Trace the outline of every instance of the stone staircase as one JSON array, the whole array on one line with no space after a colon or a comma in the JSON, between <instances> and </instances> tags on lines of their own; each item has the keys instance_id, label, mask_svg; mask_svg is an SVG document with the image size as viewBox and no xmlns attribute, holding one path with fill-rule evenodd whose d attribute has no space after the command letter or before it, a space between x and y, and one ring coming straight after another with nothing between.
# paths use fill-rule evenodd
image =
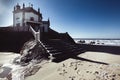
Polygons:
<instances>
[{"instance_id":1,"label":"stone staircase","mask_svg":"<svg viewBox=\"0 0 120 80\"><path fill-rule=\"evenodd\" d=\"M50 59L51 60L61 60L65 58L66 59L68 57L76 55L82 52L82 50L78 45L74 43L73 39L70 37L68 33L62 34L60 34L56 32L52 31L48 33L45 35L45 32L43 35L43 32L41 36L40 34L41 34L39 29L38 32L35 31L31 25L30 28L30 29L35 39L36 43L41 43L38 45L41 45L41 49L42 47L45 51L45 55L46 53Z\"/></svg>"},{"instance_id":2,"label":"stone staircase","mask_svg":"<svg viewBox=\"0 0 120 80\"><path fill-rule=\"evenodd\" d=\"M57 60L62 59L66 57L76 55L82 52L83 50L76 45L77 44L72 44L64 41L60 39L51 39L49 40L45 40L41 41L42 43L42 44L46 50L49 55L49 59L50 58L53 60Z\"/></svg>"}]
</instances>

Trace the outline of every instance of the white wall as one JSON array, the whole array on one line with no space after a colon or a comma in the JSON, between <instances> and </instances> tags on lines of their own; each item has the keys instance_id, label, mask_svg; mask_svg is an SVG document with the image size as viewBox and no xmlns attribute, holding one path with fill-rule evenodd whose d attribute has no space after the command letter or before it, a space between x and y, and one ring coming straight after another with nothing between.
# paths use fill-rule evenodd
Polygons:
<instances>
[{"instance_id":1,"label":"white wall","mask_svg":"<svg viewBox=\"0 0 120 80\"><path fill-rule=\"evenodd\" d=\"M38 15L35 14L31 12L25 12L25 19L26 21L31 19L30 18L30 17L34 17L34 21L38 21Z\"/></svg>"},{"instance_id":2,"label":"white wall","mask_svg":"<svg viewBox=\"0 0 120 80\"><path fill-rule=\"evenodd\" d=\"M16 26L16 24L20 23L20 26L22 26L22 24L23 12L18 12L20 13L16 13L14 17L14 26ZM25 12L25 22L28 21L30 21L30 18L33 17L34 19L34 21L38 22L38 15L35 14L31 12ZM48 24L44 24L40 26L44 26L44 32L48 32L48 26L49 28ZM18 19L17 20L17 18L18 18Z\"/></svg>"},{"instance_id":3,"label":"white wall","mask_svg":"<svg viewBox=\"0 0 120 80\"><path fill-rule=\"evenodd\" d=\"M18 12L20 13L15 13L14 22L14 26L16 26L16 24L20 23L20 26L22 26L22 24L23 12ZM25 22L30 20L31 17L35 18L34 19L34 21L38 21L38 15L35 14L31 12L25 12ZM18 18L18 19L17 20L17 18Z\"/></svg>"},{"instance_id":4,"label":"white wall","mask_svg":"<svg viewBox=\"0 0 120 80\"><path fill-rule=\"evenodd\" d=\"M16 27L16 24L20 23L20 26L22 26L22 19L23 15L22 17L22 12L18 12L20 13L16 13L14 17L14 24Z\"/></svg>"}]
</instances>

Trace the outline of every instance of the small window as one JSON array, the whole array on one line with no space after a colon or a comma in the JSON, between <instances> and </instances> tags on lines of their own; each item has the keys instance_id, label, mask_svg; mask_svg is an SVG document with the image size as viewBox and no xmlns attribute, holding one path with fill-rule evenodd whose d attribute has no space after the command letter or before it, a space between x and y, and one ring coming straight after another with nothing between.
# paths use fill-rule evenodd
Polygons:
<instances>
[{"instance_id":1,"label":"small window","mask_svg":"<svg viewBox=\"0 0 120 80\"><path fill-rule=\"evenodd\" d=\"M34 17L30 17L30 21L34 21Z\"/></svg>"},{"instance_id":2,"label":"small window","mask_svg":"<svg viewBox=\"0 0 120 80\"><path fill-rule=\"evenodd\" d=\"M20 25L20 23L18 23L15 25L19 27Z\"/></svg>"},{"instance_id":3,"label":"small window","mask_svg":"<svg viewBox=\"0 0 120 80\"><path fill-rule=\"evenodd\" d=\"M17 17L16 20L19 20L21 18Z\"/></svg>"}]
</instances>

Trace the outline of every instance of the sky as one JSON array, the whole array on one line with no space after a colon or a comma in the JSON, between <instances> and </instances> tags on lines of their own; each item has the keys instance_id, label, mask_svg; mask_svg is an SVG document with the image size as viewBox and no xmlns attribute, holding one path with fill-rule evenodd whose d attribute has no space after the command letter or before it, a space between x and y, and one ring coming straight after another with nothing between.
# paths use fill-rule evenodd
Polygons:
<instances>
[{"instance_id":1,"label":"sky","mask_svg":"<svg viewBox=\"0 0 120 80\"><path fill-rule=\"evenodd\" d=\"M74 38L120 38L120 0L0 0L0 26L8 26L13 24L13 17L12 10L13 12L13 7L18 3L22 6L23 3L25 3L25 6L29 6L29 3L33 4L33 8L34 8L37 10L39 6L41 12L43 16L43 20L47 20L49 17L50 21L50 27L55 30L61 33L67 32Z\"/></svg>"}]
</instances>

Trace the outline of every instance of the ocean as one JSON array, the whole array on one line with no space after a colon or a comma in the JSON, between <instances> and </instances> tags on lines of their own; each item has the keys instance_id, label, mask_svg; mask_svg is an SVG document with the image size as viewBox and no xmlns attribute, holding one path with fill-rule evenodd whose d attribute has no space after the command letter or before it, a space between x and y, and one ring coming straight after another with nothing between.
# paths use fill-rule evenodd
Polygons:
<instances>
[{"instance_id":1,"label":"ocean","mask_svg":"<svg viewBox=\"0 0 120 80\"><path fill-rule=\"evenodd\" d=\"M89 44L94 43L91 45L103 45L116 46L120 46L120 39L118 38L74 38L74 41L79 44L82 42L82 44ZM84 41L84 42L83 43L83 41Z\"/></svg>"}]
</instances>

